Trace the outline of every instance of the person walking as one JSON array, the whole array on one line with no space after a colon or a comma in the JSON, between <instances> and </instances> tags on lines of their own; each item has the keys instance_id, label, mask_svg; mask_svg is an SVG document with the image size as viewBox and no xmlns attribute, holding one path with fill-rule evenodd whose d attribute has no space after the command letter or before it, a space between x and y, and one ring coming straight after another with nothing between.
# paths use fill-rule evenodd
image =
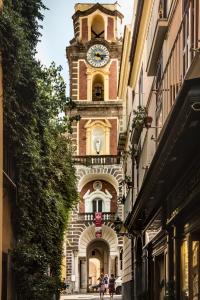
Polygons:
<instances>
[{"instance_id":1,"label":"person walking","mask_svg":"<svg viewBox=\"0 0 200 300\"><path fill-rule=\"evenodd\" d=\"M104 275L102 272L101 274L98 280L99 280L99 285L100 299L104 299L105 285L104 279Z\"/></svg>"},{"instance_id":2,"label":"person walking","mask_svg":"<svg viewBox=\"0 0 200 300\"><path fill-rule=\"evenodd\" d=\"M111 274L111 276L109 280L109 289L110 299L113 299L113 295L115 292L115 281L114 274Z\"/></svg>"},{"instance_id":3,"label":"person walking","mask_svg":"<svg viewBox=\"0 0 200 300\"><path fill-rule=\"evenodd\" d=\"M106 294L108 291L109 279L108 274L105 274L104 277L105 291Z\"/></svg>"}]
</instances>

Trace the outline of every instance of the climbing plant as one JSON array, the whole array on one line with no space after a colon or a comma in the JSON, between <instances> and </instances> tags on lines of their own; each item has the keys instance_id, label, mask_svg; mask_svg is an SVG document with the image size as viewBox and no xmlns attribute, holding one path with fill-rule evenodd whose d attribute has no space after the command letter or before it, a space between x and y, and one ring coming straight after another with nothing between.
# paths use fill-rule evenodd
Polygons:
<instances>
[{"instance_id":1,"label":"climbing plant","mask_svg":"<svg viewBox=\"0 0 200 300\"><path fill-rule=\"evenodd\" d=\"M59 119L59 113L70 110L71 101L65 95L65 85L60 73L60 68L53 64L48 68L42 66L35 60L35 51L39 36L39 20L44 19L40 11L45 8L41 0L22 1L18 0L4 0L3 12L0 16L0 50L2 57L4 93L4 127L7 150L10 149L14 160L15 180L17 188L17 195L13 210L13 222L14 234L16 239L14 247L11 252L16 281L17 299L24 300L32 299L34 300L59 298L60 280L60 270L61 266L63 238L69 212L76 203L77 196L75 170L72 163L72 144L68 133L71 129L72 122L80 120L78 116L68 116Z\"/></svg>"}]
</instances>

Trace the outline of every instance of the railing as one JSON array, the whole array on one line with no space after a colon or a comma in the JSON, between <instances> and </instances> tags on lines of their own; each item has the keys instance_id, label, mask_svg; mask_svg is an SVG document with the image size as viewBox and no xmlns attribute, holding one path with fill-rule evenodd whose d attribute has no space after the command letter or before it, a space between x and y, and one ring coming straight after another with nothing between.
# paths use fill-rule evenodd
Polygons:
<instances>
[{"instance_id":1,"label":"railing","mask_svg":"<svg viewBox=\"0 0 200 300\"><path fill-rule=\"evenodd\" d=\"M171 110L173 104L182 85L188 70L192 63L193 59L195 55L195 51L193 51L193 48L200 48L200 30L199 26L197 26L200 15L199 10L196 10L196 15L193 15L193 19L191 21L189 17L192 13L193 8L192 6L192 0L186 9L176 37L173 45L167 59L165 59L163 67L165 68L162 73L159 81L154 88L156 92L156 101L157 105L156 114L156 125L158 128L162 127L166 120ZM200 4L200 0L198 0L195 2L198 8ZM160 129L158 133L159 135Z\"/></svg>"},{"instance_id":2,"label":"railing","mask_svg":"<svg viewBox=\"0 0 200 300\"><path fill-rule=\"evenodd\" d=\"M95 214L93 213L79 213L78 215L78 219L79 221L83 221L94 222L95 220ZM114 222L115 218L115 213L109 212L103 212L102 215L102 221L105 222Z\"/></svg>"},{"instance_id":3,"label":"railing","mask_svg":"<svg viewBox=\"0 0 200 300\"><path fill-rule=\"evenodd\" d=\"M76 164L84 165L88 166L93 165L107 165L120 164L121 162L121 158L120 156L112 155L103 155L93 156L89 156L85 155L87 156L74 156L73 158L73 162Z\"/></svg>"}]
</instances>

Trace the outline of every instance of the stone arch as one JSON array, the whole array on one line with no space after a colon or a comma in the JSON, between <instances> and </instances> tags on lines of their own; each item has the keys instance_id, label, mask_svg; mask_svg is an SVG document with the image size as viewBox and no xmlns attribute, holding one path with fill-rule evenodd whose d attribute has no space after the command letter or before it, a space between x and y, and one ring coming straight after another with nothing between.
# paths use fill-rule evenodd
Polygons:
<instances>
[{"instance_id":1,"label":"stone arch","mask_svg":"<svg viewBox=\"0 0 200 300\"><path fill-rule=\"evenodd\" d=\"M91 21L91 39L99 37L97 38L105 38L105 21L102 15L98 13L95 13Z\"/></svg>"},{"instance_id":2,"label":"stone arch","mask_svg":"<svg viewBox=\"0 0 200 300\"><path fill-rule=\"evenodd\" d=\"M100 167L96 168L92 168L81 168L77 170L78 190L80 192L85 184L86 184L92 180L104 180L108 182L114 187L116 191L118 196L121 197L122 195L122 189L123 173L121 167L119 168L113 168L112 170L109 168L104 167L98 168Z\"/></svg>"},{"instance_id":3,"label":"stone arch","mask_svg":"<svg viewBox=\"0 0 200 300\"><path fill-rule=\"evenodd\" d=\"M95 227L96 226L92 225L88 227L82 232L82 233L79 239L79 246L78 244L79 252L79 256L84 257L86 257L87 248L90 244L92 241L97 240L95 236ZM102 238L98 240L106 241L105 242L109 245L110 249L110 255L118 255L118 239L116 234L114 230L110 227L106 225L103 225L102 228Z\"/></svg>"}]
</instances>

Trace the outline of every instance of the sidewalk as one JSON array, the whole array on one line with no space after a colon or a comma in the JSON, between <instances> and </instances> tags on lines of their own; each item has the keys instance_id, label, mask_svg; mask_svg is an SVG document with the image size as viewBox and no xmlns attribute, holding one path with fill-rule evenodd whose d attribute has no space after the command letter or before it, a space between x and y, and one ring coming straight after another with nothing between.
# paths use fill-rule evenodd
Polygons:
<instances>
[{"instance_id":1,"label":"sidewalk","mask_svg":"<svg viewBox=\"0 0 200 300\"><path fill-rule=\"evenodd\" d=\"M60 298L60 300L99 300L100 298L98 293L94 294L76 294L66 295L62 295ZM122 299L121 295L114 295L114 296L113 300L120 300ZM110 300L110 299L109 295L105 295L104 298L104 300Z\"/></svg>"}]
</instances>

